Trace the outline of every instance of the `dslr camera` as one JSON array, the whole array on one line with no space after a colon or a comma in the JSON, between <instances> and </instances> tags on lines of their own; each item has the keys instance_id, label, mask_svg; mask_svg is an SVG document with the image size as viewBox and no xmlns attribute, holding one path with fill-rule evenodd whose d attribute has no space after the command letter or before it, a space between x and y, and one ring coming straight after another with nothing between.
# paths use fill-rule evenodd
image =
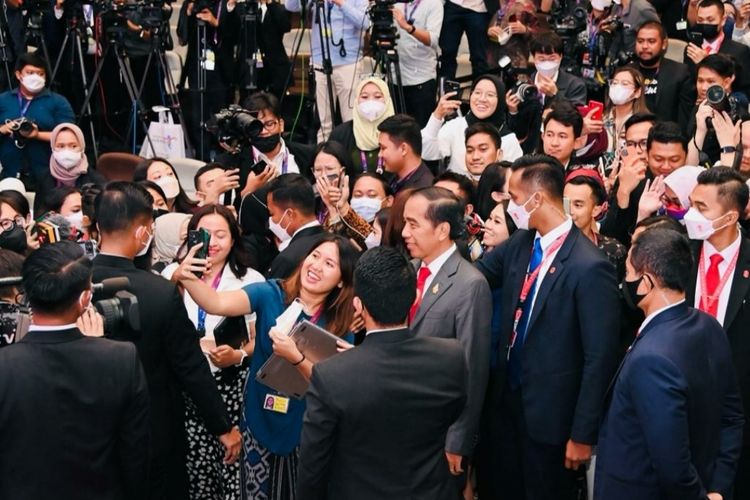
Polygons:
<instances>
[{"instance_id":1,"label":"dslr camera","mask_svg":"<svg viewBox=\"0 0 750 500\"><path fill-rule=\"evenodd\" d=\"M259 136L263 129L263 124L249 111L244 109L238 105L231 105L213 115L206 126L207 130L217 137L218 141L234 147L241 148L248 145L252 145L253 141Z\"/></svg>"},{"instance_id":2,"label":"dslr camera","mask_svg":"<svg viewBox=\"0 0 750 500\"><path fill-rule=\"evenodd\" d=\"M34 130L35 122L25 117L21 117L17 119L9 122L11 133L12 131L12 137L17 148L21 149L25 147L30 138L30 137Z\"/></svg>"},{"instance_id":3,"label":"dslr camera","mask_svg":"<svg viewBox=\"0 0 750 500\"><path fill-rule=\"evenodd\" d=\"M740 109L738 104L736 98L730 95L719 85L711 85L706 92L706 100L708 105L719 113L726 111L733 123L737 122L740 118ZM712 118L708 117L706 120L706 124L709 129L713 129Z\"/></svg>"}]
</instances>

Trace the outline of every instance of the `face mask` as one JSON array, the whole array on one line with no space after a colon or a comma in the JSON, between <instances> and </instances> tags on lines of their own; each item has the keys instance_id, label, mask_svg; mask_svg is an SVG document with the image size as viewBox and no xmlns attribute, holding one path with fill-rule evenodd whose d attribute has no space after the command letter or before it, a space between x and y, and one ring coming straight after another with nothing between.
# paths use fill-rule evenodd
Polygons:
<instances>
[{"instance_id":1,"label":"face mask","mask_svg":"<svg viewBox=\"0 0 750 500\"><path fill-rule=\"evenodd\" d=\"M721 217L713 220L709 220L694 208L690 208L686 213L683 218L688 234L688 238L695 240L705 240L712 236L717 231L726 226L725 225L715 229L713 227L713 223Z\"/></svg>"},{"instance_id":2,"label":"face mask","mask_svg":"<svg viewBox=\"0 0 750 500\"><path fill-rule=\"evenodd\" d=\"M145 255L148 251L150 247L154 237L154 233L151 233L145 245L136 255L136 257L140 257Z\"/></svg>"},{"instance_id":3,"label":"face mask","mask_svg":"<svg viewBox=\"0 0 750 500\"><path fill-rule=\"evenodd\" d=\"M278 146L280 142L280 134L273 134L266 137L258 137L253 141L253 145L261 152L265 154L270 152Z\"/></svg>"},{"instance_id":4,"label":"face mask","mask_svg":"<svg viewBox=\"0 0 750 500\"><path fill-rule=\"evenodd\" d=\"M560 63L556 61L543 61L535 64L538 73L547 78L552 78L557 71L560 65Z\"/></svg>"},{"instance_id":5,"label":"face mask","mask_svg":"<svg viewBox=\"0 0 750 500\"><path fill-rule=\"evenodd\" d=\"M638 306L648 293L644 294L638 294L637 290L645 277L645 275L633 281L622 280L622 288L623 296L627 306L633 310L639 310Z\"/></svg>"},{"instance_id":6,"label":"face mask","mask_svg":"<svg viewBox=\"0 0 750 500\"><path fill-rule=\"evenodd\" d=\"M365 238L364 242L366 246L367 249L371 249L380 246L381 240L379 237L377 237L375 232L373 231Z\"/></svg>"},{"instance_id":7,"label":"face mask","mask_svg":"<svg viewBox=\"0 0 750 500\"><path fill-rule=\"evenodd\" d=\"M533 198L534 194L522 205L518 205L512 200L509 201L507 211L513 220L518 229L529 230L529 220L531 215L536 209L536 208L529 212L526 211L525 206Z\"/></svg>"},{"instance_id":8,"label":"face mask","mask_svg":"<svg viewBox=\"0 0 750 500\"><path fill-rule=\"evenodd\" d=\"M706 40L711 41L718 37L719 33L719 25L700 23L695 25L695 29L701 33Z\"/></svg>"},{"instance_id":9,"label":"face mask","mask_svg":"<svg viewBox=\"0 0 750 500\"><path fill-rule=\"evenodd\" d=\"M169 214L170 213L168 210L159 208L161 209L154 209L153 212L153 217L155 220L163 215Z\"/></svg>"},{"instance_id":10,"label":"face mask","mask_svg":"<svg viewBox=\"0 0 750 500\"><path fill-rule=\"evenodd\" d=\"M82 211L78 211L64 217L67 219L71 226L77 229L83 229L83 215Z\"/></svg>"},{"instance_id":11,"label":"face mask","mask_svg":"<svg viewBox=\"0 0 750 500\"><path fill-rule=\"evenodd\" d=\"M614 105L622 105L628 102L633 94L633 90L630 89L621 85L611 85L609 89L609 97Z\"/></svg>"},{"instance_id":12,"label":"face mask","mask_svg":"<svg viewBox=\"0 0 750 500\"><path fill-rule=\"evenodd\" d=\"M375 218L376 213L380 210L382 204L382 200L378 198L360 197L355 197L351 199L351 207L357 214L368 222L372 222Z\"/></svg>"},{"instance_id":13,"label":"face mask","mask_svg":"<svg viewBox=\"0 0 750 500\"><path fill-rule=\"evenodd\" d=\"M44 88L45 84L45 78L41 76L34 74L30 74L22 77L21 82L28 91L32 93L38 93Z\"/></svg>"},{"instance_id":14,"label":"face mask","mask_svg":"<svg viewBox=\"0 0 750 500\"><path fill-rule=\"evenodd\" d=\"M180 190L178 181L176 177L170 176L162 176L154 182L163 190L165 195L167 199L171 200L175 199L178 195Z\"/></svg>"},{"instance_id":15,"label":"face mask","mask_svg":"<svg viewBox=\"0 0 750 500\"><path fill-rule=\"evenodd\" d=\"M273 221L272 217L269 217L269 230L278 238L281 243L285 242L291 238L291 237L287 231L289 225L285 228L281 226L282 221L286 215L286 210L277 224Z\"/></svg>"},{"instance_id":16,"label":"face mask","mask_svg":"<svg viewBox=\"0 0 750 500\"><path fill-rule=\"evenodd\" d=\"M81 163L82 157L82 153L71 149L63 149L59 150L53 151L53 156L56 162L64 168L69 170L77 166Z\"/></svg>"},{"instance_id":17,"label":"face mask","mask_svg":"<svg viewBox=\"0 0 750 500\"><path fill-rule=\"evenodd\" d=\"M25 230L19 226L15 226L12 230L0 232L0 248L12 251L21 254L25 252L27 248L27 240Z\"/></svg>"},{"instance_id":18,"label":"face mask","mask_svg":"<svg viewBox=\"0 0 750 500\"><path fill-rule=\"evenodd\" d=\"M676 220L681 221L684 217L688 210L684 209L679 206L669 204L664 207L664 214Z\"/></svg>"},{"instance_id":19,"label":"face mask","mask_svg":"<svg viewBox=\"0 0 750 500\"><path fill-rule=\"evenodd\" d=\"M366 120L372 122L379 118L385 110L386 106L385 102L378 100L373 99L369 99L359 103L358 108L359 114Z\"/></svg>"}]
</instances>

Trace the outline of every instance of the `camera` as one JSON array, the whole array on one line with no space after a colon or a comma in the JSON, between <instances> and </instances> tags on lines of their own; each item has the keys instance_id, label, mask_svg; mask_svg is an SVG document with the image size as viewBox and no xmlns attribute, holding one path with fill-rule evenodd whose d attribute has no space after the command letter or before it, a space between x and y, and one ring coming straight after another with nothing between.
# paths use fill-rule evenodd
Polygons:
<instances>
[{"instance_id":1,"label":"camera","mask_svg":"<svg viewBox=\"0 0 750 500\"><path fill-rule=\"evenodd\" d=\"M105 336L116 335L126 329L132 331L140 331L140 317L137 297L131 293L124 290L115 293L114 297L97 301L93 305L103 318Z\"/></svg>"},{"instance_id":2,"label":"camera","mask_svg":"<svg viewBox=\"0 0 750 500\"><path fill-rule=\"evenodd\" d=\"M727 112L733 123L738 121L740 118L739 107L736 98L726 93L723 87L719 85L711 85L706 92L706 103L712 108L718 112ZM711 116L706 119L706 124L708 128L713 128Z\"/></svg>"},{"instance_id":3,"label":"camera","mask_svg":"<svg viewBox=\"0 0 750 500\"><path fill-rule=\"evenodd\" d=\"M582 7L576 7L570 12L565 12L562 8L553 14L551 22L552 29L562 38L572 38L582 31L586 30L588 12Z\"/></svg>"},{"instance_id":4,"label":"camera","mask_svg":"<svg viewBox=\"0 0 750 500\"><path fill-rule=\"evenodd\" d=\"M524 105L534 98L538 96L539 92L536 86L527 82L535 68L517 68L513 66L509 57L504 55L498 62L500 74L506 87L511 93L519 98L521 105ZM520 75L525 75L524 78L519 79Z\"/></svg>"},{"instance_id":5,"label":"camera","mask_svg":"<svg viewBox=\"0 0 750 500\"><path fill-rule=\"evenodd\" d=\"M393 21L392 7L397 3L409 3L413 0L375 0L370 8L369 13L371 23L370 46L373 51L380 49L395 49L396 41L399 36Z\"/></svg>"},{"instance_id":6,"label":"camera","mask_svg":"<svg viewBox=\"0 0 750 500\"><path fill-rule=\"evenodd\" d=\"M206 126L207 130L216 136L219 141L230 145L234 147L240 147L251 144L259 135L263 129L263 124L249 111L237 105L230 105L230 106L215 113Z\"/></svg>"},{"instance_id":7,"label":"camera","mask_svg":"<svg viewBox=\"0 0 750 500\"><path fill-rule=\"evenodd\" d=\"M14 140L15 144L19 149L24 148L35 128L35 122L24 117L9 122L13 140Z\"/></svg>"},{"instance_id":8,"label":"camera","mask_svg":"<svg viewBox=\"0 0 750 500\"><path fill-rule=\"evenodd\" d=\"M16 304L4 301L0 301L0 348L20 341L27 333L31 322L31 317L29 308L22 304Z\"/></svg>"},{"instance_id":9,"label":"camera","mask_svg":"<svg viewBox=\"0 0 750 500\"><path fill-rule=\"evenodd\" d=\"M538 88L531 84L523 82L517 82L511 89L512 94L518 97L522 104L531 99L538 97L539 93Z\"/></svg>"}]
</instances>

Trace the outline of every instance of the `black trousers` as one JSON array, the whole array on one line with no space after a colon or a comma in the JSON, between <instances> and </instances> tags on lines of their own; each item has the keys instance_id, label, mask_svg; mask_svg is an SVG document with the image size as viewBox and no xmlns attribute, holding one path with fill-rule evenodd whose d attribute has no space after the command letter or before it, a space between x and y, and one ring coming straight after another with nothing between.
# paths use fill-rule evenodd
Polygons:
<instances>
[{"instance_id":1,"label":"black trousers","mask_svg":"<svg viewBox=\"0 0 750 500\"><path fill-rule=\"evenodd\" d=\"M437 79L432 79L418 85L408 86L402 86L406 110L404 112L414 117L419 124L420 128L424 128L436 106L437 98Z\"/></svg>"},{"instance_id":2,"label":"black trousers","mask_svg":"<svg viewBox=\"0 0 750 500\"><path fill-rule=\"evenodd\" d=\"M745 445L742 449L738 465L733 498L735 500L750 500L750 446Z\"/></svg>"}]
</instances>

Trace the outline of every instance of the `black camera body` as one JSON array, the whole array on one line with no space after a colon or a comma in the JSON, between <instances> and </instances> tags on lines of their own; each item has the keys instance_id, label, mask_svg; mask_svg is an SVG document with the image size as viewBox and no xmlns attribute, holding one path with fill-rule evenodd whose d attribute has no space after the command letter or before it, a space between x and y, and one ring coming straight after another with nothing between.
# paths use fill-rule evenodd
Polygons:
<instances>
[{"instance_id":1,"label":"black camera body","mask_svg":"<svg viewBox=\"0 0 750 500\"><path fill-rule=\"evenodd\" d=\"M551 21L551 27L562 39L576 37L578 34L586 29L588 13L583 7L575 7L571 12L565 12L563 8L553 13Z\"/></svg>"},{"instance_id":2,"label":"black camera body","mask_svg":"<svg viewBox=\"0 0 750 500\"><path fill-rule=\"evenodd\" d=\"M252 144L255 139L259 136L263 129L263 124L249 111L244 109L238 105L231 105L226 108L221 110L214 115L206 126L207 130L216 136L219 141L234 147L241 148Z\"/></svg>"},{"instance_id":3,"label":"black camera body","mask_svg":"<svg viewBox=\"0 0 750 500\"><path fill-rule=\"evenodd\" d=\"M719 113L726 112L729 116L732 122L735 123L740 119L740 109L736 98L729 94L719 85L711 85L706 92L706 102L708 105ZM706 120L706 124L709 129L713 129L712 118L707 116Z\"/></svg>"},{"instance_id":4,"label":"black camera body","mask_svg":"<svg viewBox=\"0 0 750 500\"><path fill-rule=\"evenodd\" d=\"M124 289L115 293L114 297L107 299L103 299L93 303L97 311L102 315L104 322L104 331L106 336L116 336L125 329L137 332L141 330L139 309L137 297Z\"/></svg>"},{"instance_id":5,"label":"black camera body","mask_svg":"<svg viewBox=\"0 0 750 500\"><path fill-rule=\"evenodd\" d=\"M19 148L24 148L34 130L35 122L25 117L21 117L9 123L15 145Z\"/></svg>"},{"instance_id":6,"label":"black camera body","mask_svg":"<svg viewBox=\"0 0 750 500\"><path fill-rule=\"evenodd\" d=\"M534 85L529 83L518 81L511 89L512 94L518 97L522 105L523 104L530 100L539 97L539 92L538 88Z\"/></svg>"}]
</instances>

